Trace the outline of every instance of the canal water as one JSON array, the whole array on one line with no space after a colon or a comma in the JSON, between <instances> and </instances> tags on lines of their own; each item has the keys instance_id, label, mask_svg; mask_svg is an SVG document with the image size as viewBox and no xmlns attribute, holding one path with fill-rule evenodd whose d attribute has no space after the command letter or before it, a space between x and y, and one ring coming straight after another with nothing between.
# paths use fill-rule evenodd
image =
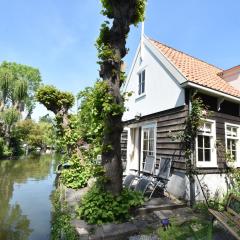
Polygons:
<instances>
[{"instance_id":1,"label":"canal water","mask_svg":"<svg viewBox=\"0 0 240 240\"><path fill-rule=\"evenodd\" d=\"M19 160L0 160L0 240L49 240L51 231L51 195L54 190L54 186L55 176L54 172L56 161L56 157L48 155L42 156L31 156L25 157Z\"/></svg>"}]
</instances>

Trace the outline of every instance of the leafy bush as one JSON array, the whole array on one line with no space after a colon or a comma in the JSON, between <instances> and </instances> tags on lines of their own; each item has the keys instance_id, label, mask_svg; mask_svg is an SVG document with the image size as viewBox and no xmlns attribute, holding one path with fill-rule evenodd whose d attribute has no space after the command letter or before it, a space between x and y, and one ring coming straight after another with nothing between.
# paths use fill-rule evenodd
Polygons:
<instances>
[{"instance_id":1,"label":"leafy bush","mask_svg":"<svg viewBox=\"0 0 240 240\"><path fill-rule=\"evenodd\" d=\"M143 196L141 193L126 189L123 189L119 196L114 196L108 192L104 192L102 188L96 185L94 185L90 191L83 197L80 208L77 209L77 213L80 217L86 221L91 224L100 224L110 222L120 222L125 220L129 218L131 214L130 215L131 211L138 206L142 205L144 201Z\"/></svg>"},{"instance_id":2,"label":"leafy bush","mask_svg":"<svg viewBox=\"0 0 240 240\"><path fill-rule=\"evenodd\" d=\"M61 182L67 187L75 189L86 187L88 180L93 177L97 177L102 176L104 172L102 166L96 164L89 161L89 155L87 155L87 153L82 152L84 161L81 164L79 157L75 154L74 153L69 161L71 165L70 169L67 169L63 170L60 176ZM63 157L63 162L67 161L69 158L65 155L64 159Z\"/></svg>"},{"instance_id":3,"label":"leafy bush","mask_svg":"<svg viewBox=\"0 0 240 240\"><path fill-rule=\"evenodd\" d=\"M67 187L75 189L82 188L86 186L89 179L93 176L94 166L90 164L82 165L78 164L80 165L73 167L72 168L63 170L61 177L62 183Z\"/></svg>"},{"instance_id":4,"label":"leafy bush","mask_svg":"<svg viewBox=\"0 0 240 240\"><path fill-rule=\"evenodd\" d=\"M209 215L208 207L209 208L219 211L223 211L224 210L224 206L227 204L228 194L221 198L219 197L217 197L209 199L208 200L208 205L204 202L199 202L194 205L194 211L205 215Z\"/></svg>"}]
</instances>

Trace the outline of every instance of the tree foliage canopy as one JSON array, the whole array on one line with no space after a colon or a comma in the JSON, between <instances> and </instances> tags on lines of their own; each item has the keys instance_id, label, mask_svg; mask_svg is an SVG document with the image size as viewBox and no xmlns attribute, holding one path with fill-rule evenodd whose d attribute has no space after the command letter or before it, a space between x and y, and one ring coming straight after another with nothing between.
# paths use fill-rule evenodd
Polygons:
<instances>
[{"instance_id":1,"label":"tree foliage canopy","mask_svg":"<svg viewBox=\"0 0 240 240\"><path fill-rule=\"evenodd\" d=\"M14 62L8 62L4 61L0 66L0 96L1 108L0 110L4 110L8 106L13 106L20 111L24 111L25 106L30 113L31 113L35 105L35 100L34 95L41 82L41 76L39 70L35 68L26 65L18 64Z\"/></svg>"},{"instance_id":2,"label":"tree foliage canopy","mask_svg":"<svg viewBox=\"0 0 240 240\"><path fill-rule=\"evenodd\" d=\"M36 96L37 100L41 103L49 110L56 114L63 110L67 111L68 110L73 106L74 102L74 96L69 92L64 92L57 89L56 87L48 85L44 85L46 86L41 86L38 90Z\"/></svg>"},{"instance_id":3,"label":"tree foliage canopy","mask_svg":"<svg viewBox=\"0 0 240 240\"><path fill-rule=\"evenodd\" d=\"M38 147L42 148L46 148L46 146L52 146L54 142L54 129L52 124L50 123L44 122L42 121L36 122L30 119L25 119L27 120L19 121L16 125L16 126L14 130L14 136L21 140L21 142L27 144L30 148L34 148Z\"/></svg>"}]
</instances>

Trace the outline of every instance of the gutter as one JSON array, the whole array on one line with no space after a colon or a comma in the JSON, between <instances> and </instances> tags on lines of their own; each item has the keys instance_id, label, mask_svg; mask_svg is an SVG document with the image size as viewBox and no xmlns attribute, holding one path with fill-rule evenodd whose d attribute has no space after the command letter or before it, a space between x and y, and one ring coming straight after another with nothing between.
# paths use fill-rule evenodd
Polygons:
<instances>
[{"instance_id":1,"label":"gutter","mask_svg":"<svg viewBox=\"0 0 240 240\"><path fill-rule=\"evenodd\" d=\"M212 95L217 96L215 95L220 96L227 100L227 99L232 101L236 103L240 103L240 98L238 97L233 96L219 91L218 90L214 90L210 88L202 86L198 84L191 82L187 81L181 84L180 85L185 88L186 87L192 87L202 90L204 92L210 93Z\"/></svg>"}]
</instances>

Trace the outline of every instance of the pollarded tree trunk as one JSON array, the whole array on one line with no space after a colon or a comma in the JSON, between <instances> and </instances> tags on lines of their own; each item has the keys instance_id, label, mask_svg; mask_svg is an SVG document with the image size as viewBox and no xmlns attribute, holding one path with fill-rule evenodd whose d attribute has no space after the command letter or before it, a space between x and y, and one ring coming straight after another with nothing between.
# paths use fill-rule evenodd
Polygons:
<instances>
[{"instance_id":1,"label":"pollarded tree trunk","mask_svg":"<svg viewBox=\"0 0 240 240\"><path fill-rule=\"evenodd\" d=\"M102 30L100 36L103 34L104 46L111 50L113 54L110 57L101 59L100 68L101 66L100 77L108 84L109 92L112 97L112 101L113 105L117 105L123 108L124 102L120 92L120 89L124 79L121 78L123 61L122 60L127 53L126 44L126 39L130 29L130 25L135 24L143 20L145 5L145 0L101 0L105 11L105 15L113 20L111 28L106 31ZM105 185L105 189L115 195L118 195L122 189L122 173L121 148L120 142L122 130L123 130L122 120L123 110L116 113L108 113L105 118L104 125L105 128L104 133L104 140L103 140L105 148L102 154L102 165L104 166L106 173L107 181Z\"/></svg>"}]
</instances>

